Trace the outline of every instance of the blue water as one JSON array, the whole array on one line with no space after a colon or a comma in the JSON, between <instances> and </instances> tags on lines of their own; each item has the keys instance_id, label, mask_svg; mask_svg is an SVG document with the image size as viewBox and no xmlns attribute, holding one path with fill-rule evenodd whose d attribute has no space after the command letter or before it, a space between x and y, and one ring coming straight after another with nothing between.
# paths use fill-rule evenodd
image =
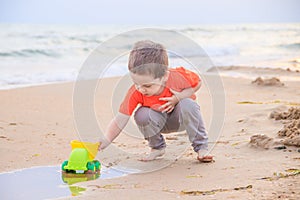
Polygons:
<instances>
[{"instance_id":1,"label":"blue water","mask_svg":"<svg viewBox=\"0 0 300 200\"><path fill-rule=\"evenodd\" d=\"M103 42L121 33L138 28L143 28L145 27L106 26L37 25L14 24L0 24L0 89L11 88L48 83L72 81L75 80L82 65L86 59L95 48ZM233 65L246 66L291 68L295 67L299 69L300 65L300 24L238 24L234 25L193 25L169 26L153 27L177 31L198 43L205 51L209 56L214 65L219 66L228 66ZM113 70L111 70L104 76L117 76L124 75L127 71L127 61L128 55L123 55L116 59L113 64ZM175 58L170 55L170 61L171 65L179 65L183 63L181 59ZM193 49L185 49L183 57L187 58L195 56ZM117 49L111 48L107 48L105 52L106 56L111 54ZM125 51L129 51L132 46L121 46Z\"/></svg>"},{"instance_id":2,"label":"blue water","mask_svg":"<svg viewBox=\"0 0 300 200\"><path fill-rule=\"evenodd\" d=\"M81 194L87 189L85 188L76 186L75 183L94 180L99 178L100 179L104 179L115 178L127 175L128 174L114 169L108 168L102 168L100 174L69 174L61 172L60 166L44 166L40 167L36 167L10 172L4 173L0 173L0 200L23 200L28 199L32 200L49 199L63 197L67 197L76 196Z\"/></svg>"}]
</instances>

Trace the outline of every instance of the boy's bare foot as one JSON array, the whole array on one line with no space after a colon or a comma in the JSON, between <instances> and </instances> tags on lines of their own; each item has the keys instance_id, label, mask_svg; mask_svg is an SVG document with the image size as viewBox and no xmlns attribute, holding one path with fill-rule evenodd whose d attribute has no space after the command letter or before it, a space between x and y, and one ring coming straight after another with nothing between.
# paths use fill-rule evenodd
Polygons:
<instances>
[{"instance_id":1,"label":"boy's bare foot","mask_svg":"<svg viewBox=\"0 0 300 200\"><path fill-rule=\"evenodd\" d=\"M154 160L159 157L164 155L165 153L165 148L161 149L151 149L151 152L144 157L143 157L138 160L146 162Z\"/></svg>"},{"instance_id":2,"label":"boy's bare foot","mask_svg":"<svg viewBox=\"0 0 300 200\"><path fill-rule=\"evenodd\" d=\"M209 154L209 153L208 151L204 149L205 150L200 150L196 153L198 153L198 155L197 159L201 162L213 162L213 156Z\"/></svg>"}]
</instances>

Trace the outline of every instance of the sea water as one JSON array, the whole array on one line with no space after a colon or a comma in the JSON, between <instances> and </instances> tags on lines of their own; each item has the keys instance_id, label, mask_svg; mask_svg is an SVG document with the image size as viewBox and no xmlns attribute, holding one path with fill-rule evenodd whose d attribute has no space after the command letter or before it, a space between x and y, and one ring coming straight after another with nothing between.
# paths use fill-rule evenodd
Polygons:
<instances>
[{"instance_id":1,"label":"sea water","mask_svg":"<svg viewBox=\"0 0 300 200\"><path fill-rule=\"evenodd\" d=\"M121 177L127 175L128 173L116 169L103 167L100 173L92 174L78 174L66 173L62 172L60 166L41 166L39 167L35 167L9 172L4 173L0 173L0 199L19 200L29 199L31 200L50 199L62 197L67 197L76 196L82 194L87 188L77 186L76 183L98 179L107 179Z\"/></svg>"},{"instance_id":2,"label":"sea water","mask_svg":"<svg viewBox=\"0 0 300 200\"><path fill-rule=\"evenodd\" d=\"M34 85L72 81L76 80L78 73L86 59L97 46L119 34L139 28L150 28L141 26L137 27L128 26L100 25L95 25L91 26L85 25L38 25L16 24L0 24L0 89L6 89ZM294 24L240 24L218 25L183 25L153 26L153 28L165 29L175 31L196 42L207 54L215 66L229 66L233 65L244 66L269 67L292 68L300 69L300 23ZM127 74L127 68L128 54L116 58L112 64L112 70L108 70L104 77L119 76ZM170 55L170 66L185 65L183 61ZM183 57L187 60L195 55L193 49L185 49ZM116 49L113 47L105 50L106 55L111 55ZM129 52L132 46L122 46L123 52Z\"/></svg>"}]
</instances>

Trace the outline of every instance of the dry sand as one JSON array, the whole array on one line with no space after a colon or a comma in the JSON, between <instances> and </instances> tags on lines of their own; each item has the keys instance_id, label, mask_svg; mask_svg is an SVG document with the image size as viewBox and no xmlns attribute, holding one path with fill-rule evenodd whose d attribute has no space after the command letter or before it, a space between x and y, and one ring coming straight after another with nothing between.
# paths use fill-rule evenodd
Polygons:
<instances>
[{"instance_id":1,"label":"dry sand","mask_svg":"<svg viewBox=\"0 0 300 200\"><path fill-rule=\"evenodd\" d=\"M226 117L222 132L212 152L215 157L215 163L199 163L196 159L196 154L189 147L182 156L163 169L147 173L130 175L115 179L97 180L79 183L77 184L88 189L84 194L71 199L205 199L300 199L300 180L299 176L300 162L299 147L287 145L283 142L285 136L277 134L290 124L285 119L275 120L270 114L287 112L290 107L299 107L300 101L300 86L299 81L282 81L285 86L257 86L248 79L223 77L226 97ZM0 91L0 103L1 107L0 122L0 149L1 159L0 172L34 166L51 165L60 165L68 156L70 152L69 142L74 139L79 139L74 123L72 104L73 83L40 86L4 91ZM113 87L106 87L96 94L96 115L105 126L112 117L110 97L113 92ZM127 141L126 135L122 134L113 144L133 154L130 155L140 155L147 151L146 144L140 141L133 143ZM211 121L211 100L209 91L204 85L198 94L203 116L208 127ZM167 141L169 145L168 154L156 163L163 162L168 156L176 153L176 145L181 137L186 138L184 134L167 135ZM129 157L125 155L114 155L116 159L111 165L121 165L125 160L133 165L139 163L135 157ZM252 136L259 138L261 134L267 141L271 141L266 149L254 143L249 143ZM111 78L104 81L104 85L112 86L118 79ZM294 124L292 130L300 131L297 122L289 122ZM108 94L106 99L97 98L102 93ZM284 149L273 149L279 146L286 145ZM285 77L288 72L282 72ZM276 72L280 79L280 72Z\"/></svg>"}]
</instances>

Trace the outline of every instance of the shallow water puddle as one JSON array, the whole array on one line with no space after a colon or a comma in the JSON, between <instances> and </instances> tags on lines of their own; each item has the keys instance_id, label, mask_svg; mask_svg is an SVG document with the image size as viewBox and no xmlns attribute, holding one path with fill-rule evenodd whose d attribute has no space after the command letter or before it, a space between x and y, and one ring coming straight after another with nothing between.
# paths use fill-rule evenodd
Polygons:
<instances>
[{"instance_id":1,"label":"shallow water puddle","mask_svg":"<svg viewBox=\"0 0 300 200\"><path fill-rule=\"evenodd\" d=\"M72 196L76 196L80 194L87 189L73 185L74 184L80 182L94 180L100 178L100 179L117 178L128 174L123 172L115 169L102 167L101 173L95 174L79 174L61 173L61 166L43 166L41 167L36 167L19 170L5 173L0 173L0 199L11 199L9 200L18 199L50 199L55 198Z\"/></svg>"}]
</instances>

